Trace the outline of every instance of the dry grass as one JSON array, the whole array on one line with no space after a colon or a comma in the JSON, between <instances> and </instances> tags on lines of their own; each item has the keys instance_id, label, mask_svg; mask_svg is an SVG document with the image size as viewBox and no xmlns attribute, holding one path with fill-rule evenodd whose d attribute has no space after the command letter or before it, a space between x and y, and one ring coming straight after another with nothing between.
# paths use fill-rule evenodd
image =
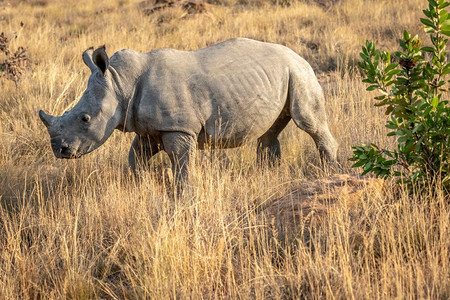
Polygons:
<instances>
[{"instance_id":1,"label":"dry grass","mask_svg":"<svg viewBox=\"0 0 450 300\"><path fill-rule=\"evenodd\" d=\"M352 204L343 197L319 224L312 225L300 218L288 237L282 223L254 207L285 195L302 181L327 175L319 167L317 152L310 137L290 125L282 134L283 159L279 168L257 169L254 145L213 154L207 159L199 159L185 196L175 202L168 195L158 167L168 162L164 155L159 155L151 162L155 170L145 173L138 182L126 169L126 156L133 135L116 132L103 147L78 161L55 160L49 145L48 136L36 113L40 109L59 115L78 100L86 85L88 70L81 61L81 52L90 46L106 44L109 55L123 47L142 51L165 47L195 49L216 43L230 37L241 36L285 44L309 60L318 73L326 92L330 126L340 145L339 159L348 172L352 144L374 141L385 146L393 141L386 138L382 111L373 107L372 95L366 92L354 67L360 47L366 39L374 39L381 46L396 50L396 40L404 28L420 33L419 17L426 0L377 1L373 0L311 1L296 2L287 7L267 5L262 1L243 1L251 5L238 6L242 1L215 1L226 5L211 6L208 13L185 17L180 9L160 11L148 16L140 12L138 1L127 0L107 1L1 1L0 22L3 32L18 36L10 41L13 48L26 47L33 69L23 76L19 87L3 78L0 83L0 298L78 298L160 299L171 298L285 298L389 299L394 298L448 299L450 295L450 244L448 200L437 190L420 197L411 196L388 183L384 192L367 190Z\"/></svg>"}]
</instances>

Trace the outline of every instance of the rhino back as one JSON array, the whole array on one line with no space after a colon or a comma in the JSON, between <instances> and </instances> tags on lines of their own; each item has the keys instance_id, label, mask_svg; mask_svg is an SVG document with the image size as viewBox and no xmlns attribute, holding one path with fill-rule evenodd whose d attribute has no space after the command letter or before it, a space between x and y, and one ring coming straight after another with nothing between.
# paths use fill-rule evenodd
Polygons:
<instances>
[{"instance_id":1,"label":"rhino back","mask_svg":"<svg viewBox=\"0 0 450 300\"><path fill-rule=\"evenodd\" d=\"M305 73L305 76L314 76L310 66L294 52L283 46L244 39L232 39L210 47L191 52L168 49L153 51L147 54L150 62L149 67L138 83L136 116L138 121L138 133L150 134L161 131L181 131L198 136L200 140L207 136L224 143L231 147L240 145L245 138L257 138L267 131L278 117L286 104L290 69L295 68Z\"/></svg>"}]
</instances>

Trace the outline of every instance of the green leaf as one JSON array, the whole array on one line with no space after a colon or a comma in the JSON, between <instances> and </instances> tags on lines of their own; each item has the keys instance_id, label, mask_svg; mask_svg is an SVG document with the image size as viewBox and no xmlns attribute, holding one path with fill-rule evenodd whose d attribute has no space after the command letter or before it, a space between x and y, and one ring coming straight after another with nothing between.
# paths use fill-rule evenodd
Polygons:
<instances>
[{"instance_id":1,"label":"green leaf","mask_svg":"<svg viewBox=\"0 0 450 300\"><path fill-rule=\"evenodd\" d=\"M391 105L387 107L385 113L385 115L389 115L394 109L394 106ZM386 127L390 128L387 126L386 126Z\"/></svg>"},{"instance_id":2,"label":"green leaf","mask_svg":"<svg viewBox=\"0 0 450 300\"><path fill-rule=\"evenodd\" d=\"M392 70L388 73L386 75L384 79L384 81L388 81L389 82L393 76L398 74L401 73L402 70L398 69L393 69L395 70ZM386 85L390 85L388 84L386 83Z\"/></svg>"},{"instance_id":3,"label":"green leaf","mask_svg":"<svg viewBox=\"0 0 450 300\"><path fill-rule=\"evenodd\" d=\"M396 68L398 65L399 64L393 63L391 64L390 64L385 68L385 72L387 73L392 70Z\"/></svg>"},{"instance_id":4,"label":"green leaf","mask_svg":"<svg viewBox=\"0 0 450 300\"><path fill-rule=\"evenodd\" d=\"M423 12L428 18L432 18L432 16L429 10L423 10Z\"/></svg>"},{"instance_id":5,"label":"green leaf","mask_svg":"<svg viewBox=\"0 0 450 300\"><path fill-rule=\"evenodd\" d=\"M413 130L411 131L414 133L419 132L424 128L423 124L418 124L420 125L415 126Z\"/></svg>"},{"instance_id":6,"label":"green leaf","mask_svg":"<svg viewBox=\"0 0 450 300\"><path fill-rule=\"evenodd\" d=\"M363 161L358 161L358 162L354 164L350 167L355 168L356 168L361 166L365 164L367 162Z\"/></svg>"},{"instance_id":7,"label":"green leaf","mask_svg":"<svg viewBox=\"0 0 450 300\"><path fill-rule=\"evenodd\" d=\"M391 129L397 129L397 125L391 122L388 122L385 126L386 128Z\"/></svg>"},{"instance_id":8,"label":"green leaf","mask_svg":"<svg viewBox=\"0 0 450 300\"><path fill-rule=\"evenodd\" d=\"M375 83L377 82L373 79L367 78L365 79L363 79L362 82L365 83L369 83L370 84Z\"/></svg>"},{"instance_id":9,"label":"green leaf","mask_svg":"<svg viewBox=\"0 0 450 300\"><path fill-rule=\"evenodd\" d=\"M441 32L447 36L449 36L450 28L450 19L448 19L442 23L441 28Z\"/></svg>"},{"instance_id":10,"label":"green leaf","mask_svg":"<svg viewBox=\"0 0 450 300\"><path fill-rule=\"evenodd\" d=\"M362 52L360 52L360 56L364 61L368 62L369 61L369 57Z\"/></svg>"},{"instance_id":11,"label":"green leaf","mask_svg":"<svg viewBox=\"0 0 450 300\"><path fill-rule=\"evenodd\" d=\"M372 85L367 88L365 89L368 91L372 91L379 88L379 86L377 85Z\"/></svg>"},{"instance_id":12,"label":"green leaf","mask_svg":"<svg viewBox=\"0 0 450 300\"><path fill-rule=\"evenodd\" d=\"M436 27L431 20L423 18L420 18L421 23L422 23L426 26L430 27L434 29L436 29Z\"/></svg>"},{"instance_id":13,"label":"green leaf","mask_svg":"<svg viewBox=\"0 0 450 300\"><path fill-rule=\"evenodd\" d=\"M391 152L387 150L384 150L383 153L387 156L391 158L393 158L393 156Z\"/></svg>"},{"instance_id":14,"label":"green leaf","mask_svg":"<svg viewBox=\"0 0 450 300\"><path fill-rule=\"evenodd\" d=\"M361 173L361 176L363 176L367 174L367 173L371 171L372 170L366 170L368 171L363 171L365 172Z\"/></svg>"},{"instance_id":15,"label":"green leaf","mask_svg":"<svg viewBox=\"0 0 450 300\"><path fill-rule=\"evenodd\" d=\"M411 152L412 149L414 145L414 141L413 140L409 140L406 144L404 148L404 153L407 153Z\"/></svg>"},{"instance_id":16,"label":"green leaf","mask_svg":"<svg viewBox=\"0 0 450 300\"><path fill-rule=\"evenodd\" d=\"M449 63L445 65L442 71L442 75L444 76L450 73L450 63Z\"/></svg>"},{"instance_id":17,"label":"green leaf","mask_svg":"<svg viewBox=\"0 0 450 300\"><path fill-rule=\"evenodd\" d=\"M442 9L439 14L439 23L441 24L447 20L448 16L448 12L446 10Z\"/></svg>"},{"instance_id":18,"label":"green leaf","mask_svg":"<svg viewBox=\"0 0 450 300\"><path fill-rule=\"evenodd\" d=\"M404 41L409 41L410 39L410 33L409 35L408 31L404 30L403 33Z\"/></svg>"},{"instance_id":19,"label":"green leaf","mask_svg":"<svg viewBox=\"0 0 450 300\"><path fill-rule=\"evenodd\" d=\"M428 47L422 47L421 50L425 52L430 52L432 53L436 50L432 47L426 46Z\"/></svg>"},{"instance_id":20,"label":"green leaf","mask_svg":"<svg viewBox=\"0 0 450 300\"><path fill-rule=\"evenodd\" d=\"M431 102L431 106L434 108L435 108L437 107L439 102L439 98L438 96L434 96Z\"/></svg>"},{"instance_id":21,"label":"green leaf","mask_svg":"<svg viewBox=\"0 0 450 300\"><path fill-rule=\"evenodd\" d=\"M398 138L397 141L399 144L403 143L409 140L409 137L407 136L402 136Z\"/></svg>"},{"instance_id":22,"label":"green leaf","mask_svg":"<svg viewBox=\"0 0 450 300\"><path fill-rule=\"evenodd\" d=\"M450 5L450 2L444 2L443 4L438 7L442 9Z\"/></svg>"}]
</instances>

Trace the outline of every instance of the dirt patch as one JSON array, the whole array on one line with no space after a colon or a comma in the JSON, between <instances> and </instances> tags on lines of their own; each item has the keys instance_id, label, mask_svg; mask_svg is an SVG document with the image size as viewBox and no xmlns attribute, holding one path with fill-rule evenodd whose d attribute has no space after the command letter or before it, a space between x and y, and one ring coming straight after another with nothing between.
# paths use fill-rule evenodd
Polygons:
<instances>
[{"instance_id":1,"label":"dirt patch","mask_svg":"<svg viewBox=\"0 0 450 300\"><path fill-rule=\"evenodd\" d=\"M183 1L177 0L173 1L167 0L152 0L150 1L144 1L139 4L140 9L145 15L149 15L154 13L158 11L170 8L180 8L188 15L198 14L207 12L210 5L204 1L200 0L188 1Z\"/></svg>"},{"instance_id":2,"label":"dirt patch","mask_svg":"<svg viewBox=\"0 0 450 300\"><path fill-rule=\"evenodd\" d=\"M4 4L9 5L16 6L20 4L25 4L29 5L33 7L46 7L48 4L48 0L12 0L8 1ZM2 2L1 0L0 2Z\"/></svg>"},{"instance_id":3,"label":"dirt patch","mask_svg":"<svg viewBox=\"0 0 450 300\"><path fill-rule=\"evenodd\" d=\"M313 0L312 2L320 6L328 9L329 8L333 6L339 2L341 1L339 0Z\"/></svg>"},{"instance_id":4,"label":"dirt patch","mask_svg":"<svg viewBox=\"0 0 450 300\"><path fill-rule=\"evenodd\" d=\"M285 228L289 228L293 230L301 223L308 226L313 225L320 225L324 216L325 216L331 211L338 208L338 205L344 203L350 206L358 203L365 193L382 190L384 183L383 179L365 178L344 174L340 174L311 181L306 181L302 183L288 194L273 201L263 210L269 218L275 218L276 222Z\"/></svg>"}]
</instances>

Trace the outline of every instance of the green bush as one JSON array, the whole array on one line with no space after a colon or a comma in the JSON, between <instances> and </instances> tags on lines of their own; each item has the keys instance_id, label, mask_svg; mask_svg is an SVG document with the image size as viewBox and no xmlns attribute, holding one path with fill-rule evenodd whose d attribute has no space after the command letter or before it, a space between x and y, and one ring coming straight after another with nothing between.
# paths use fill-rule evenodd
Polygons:
<instances>
[{"instance_id":1,"label":"green bush","mask_svg":"<svg viewBox=\"0 0 450 300\"><path fill-rule=\"evenodd\" d=\"M382 149L375 144L357 146L353 147L353 157L349 159L355 162L352 167L363 167L363 174L372 173L379 177L387 178L393 176L397 178L398 182L407 184L411 187L416 184L428 184L436 181L442 184L446 191L450 191L450 105L447 99L449 82L446 77L450 72L450 65L447 61L446 45L450 34L450 19L446 8L450 3L443 0L428 0L429 8L423 11L426 17L421 19L432 45L422 47L422 43L417 36L413 36L404 30L403 38L398 40L402 51L392 53L376 49L374 43L367 41L360 54L362 60L359 65L365 76L363 82L368 84L367 91L377 90L379 95L374 98L378 101L375 106L384 106L386 115L389 115L386 126L389 130L388 136L396 137L396 150Z\"/></svg>"}]
</instances>

